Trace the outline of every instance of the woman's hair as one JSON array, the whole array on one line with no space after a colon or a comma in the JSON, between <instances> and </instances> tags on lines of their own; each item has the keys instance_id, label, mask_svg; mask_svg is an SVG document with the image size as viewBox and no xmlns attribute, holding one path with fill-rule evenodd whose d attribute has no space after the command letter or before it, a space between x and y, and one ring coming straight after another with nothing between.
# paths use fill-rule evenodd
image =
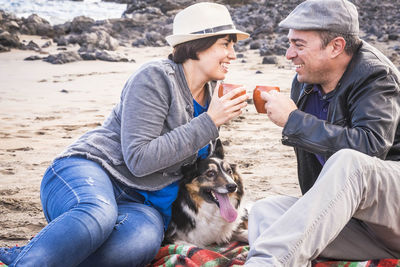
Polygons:
<instances>
[{"instance_id":1,"label":"woman's hair","mask_svg":"<svg viewBox=\"0 0 400 267\"><path fill-rule=\"evenodd\" d=\"M361 40L358 36L349 34L343 34L330 31L322 30L318 31L318 32L322 41L322 48L325 48L329 43L331 41L335 38L340 36L343 37L346 42L345 48L344 48L347 54L349 55L353 55L358 49L361 42Z\"/></svg>"},{"instance_id":2,"label":"woman's hair","mask_svg":"<svg viewBox=\"0 0 400 267\"><path fill-rule=\"evenodd\" d=\"M237 42L237 34L230 34L228 35L219 35L198 39L182 43L175 46L173 52L167 57L177 63L184 63L187 59L191 59L198 60L198 53L204 51L212 46L218 39L223 38L227 36L229 41Z\"/></svg>"}]
</instances>

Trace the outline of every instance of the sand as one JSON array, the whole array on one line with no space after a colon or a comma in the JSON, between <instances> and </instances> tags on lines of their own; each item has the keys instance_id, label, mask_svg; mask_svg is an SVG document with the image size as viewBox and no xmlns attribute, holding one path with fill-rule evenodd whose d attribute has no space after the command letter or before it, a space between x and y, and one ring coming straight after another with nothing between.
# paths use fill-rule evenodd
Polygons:
<instances>
[{"instance_id":1,"label":"sand","mask_svg":"<svg viewBox=\"0 0 400 267\"><path fill-rule=\"evenodd\" d=\"M120 93L126 80L142 63L155 58L165 58L170 51L170 47L150 48L121 48L119 52L127 54L137 62L115 63L100 61L83 61L59 65L54 65L41 61L24 61L23 59L32 55L42 55L36 52L16 50L0 54L0 209L0 246L23 245L47 224L41 209L39 188L43 173L56 155L85 132L101 124L119 99ZM249 104L244 113L239 117L221 127L220 137L224 141L227 160L238 165L245 184L246 193L248 200L257 200L271 195L282 194L300 196L296 174L296 163L293 148L281 145L281 129L270 122L266 115L257 114L253 105ZM245 85L250 96L255 85L268 85L279 86L283 94L289 94L290 87L294 72L287 61L282 56L277 65L261 65L262 60L255 49L243 53L244 57L232 63L226 81ZM28 42L32 39L40 45L46 41L36 36L21 36ZM54 46L44 49L44 53L54 53L58 47ZM78 48L69 46L70 51Z\"/></svg>"}]
</instances>

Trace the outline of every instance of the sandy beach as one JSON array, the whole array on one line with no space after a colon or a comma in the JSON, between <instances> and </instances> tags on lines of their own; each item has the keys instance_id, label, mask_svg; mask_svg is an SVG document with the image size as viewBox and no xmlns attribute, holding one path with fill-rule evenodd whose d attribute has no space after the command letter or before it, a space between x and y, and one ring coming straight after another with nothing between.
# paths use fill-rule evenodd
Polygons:
<instances>
[{"instance_id":1,"label":"sandy beach","mask_svg":"<svg viewBox=\"0 0 400 267\"><path fill-rule=\"evenodd\" d=\"M0 180L0 246L23 245L46 224L41 208L39 191L42 175L54 157L83 133L101 124L118 101L123 85L131 74L144 62L157 58L165 58L170 51L169 47L121 48L118 52L133 58L137 62L121 63L114 63L102 61L82 61L60 65L54 65L41 61L24 61L25 57L41 54L31 51L14 50L0 54ZM227 160L238 165L245 184L246 194L249 199L254 200L277 194L300 195L296 175L296 163L293 148L281 145L281 129L268 120L266 115L257 114L253 105L249 104L243 115L221 128L220 137L224 141ZM282 56L276 65L261 65L262 59L256 50L249 50L243 53L244 57L232 62L226 81L245 85L250 96L255 85L268 85L279 86L283 94L288 94L294 73L289 63ZM40 45L47 41L35 36L21 36L28 42L32 39ZM47 53L56 53L57 46L53 45L43 50ZM71 46L67 49L73 50L79 48Z\"/></svg>"}]
</instances>

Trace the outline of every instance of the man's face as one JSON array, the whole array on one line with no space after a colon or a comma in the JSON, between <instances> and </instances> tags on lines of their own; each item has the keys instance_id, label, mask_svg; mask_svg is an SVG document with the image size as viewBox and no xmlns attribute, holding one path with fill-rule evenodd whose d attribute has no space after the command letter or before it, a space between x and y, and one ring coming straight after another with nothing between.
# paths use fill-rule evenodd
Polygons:
<instances>
[{"instance_id":1,"label":"man's face","mask_svg":"<svg viewBox=\"0 0 400 267\"><path fill-rule=\"evenodd\" d=\"M326 83L330 72L330 60L329 62L330 55L328 45L326 48L322 48L322 42L319 34L315 31L303 31L290 29L288 35L290 45L286 52L286 58L292 61L296 68L297 76L298 81L302 83L322 84Z\"/></svg>"}]
</instances>

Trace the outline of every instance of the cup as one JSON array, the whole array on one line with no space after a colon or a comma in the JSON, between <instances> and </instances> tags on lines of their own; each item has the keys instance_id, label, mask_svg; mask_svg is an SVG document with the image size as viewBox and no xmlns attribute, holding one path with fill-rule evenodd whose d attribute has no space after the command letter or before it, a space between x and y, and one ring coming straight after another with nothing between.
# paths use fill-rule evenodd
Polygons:
<instances>
[{"instance_id":1,"label":"cup","mask_svg":"<svg viewBox=\"0 0 400 267\"><path fill-rule=\"evenodd\" d=\"M221 83L218 90L218 96L221 97L229 92L234 89L242 86L243 85L233 84L225 83ZM244 91L241 92L235 95L235 96L231 98L234 99L242 95L245 95L246 93L245 89Z\"/></svg>"},{"instance_id":2,"label":"cup","mask_svg":"<svg viewBox=\"0 0 400 267\"><path fill-rule=\"evenodd\" d=\"M255 106L258 113L267 113L265 109L265 103L266 103L261 97L261 92L268 92L274 90L280 92L280 88L279 87L269 86L256 86L253 92L253 101Z\"/></svg>"}]
</instances>

